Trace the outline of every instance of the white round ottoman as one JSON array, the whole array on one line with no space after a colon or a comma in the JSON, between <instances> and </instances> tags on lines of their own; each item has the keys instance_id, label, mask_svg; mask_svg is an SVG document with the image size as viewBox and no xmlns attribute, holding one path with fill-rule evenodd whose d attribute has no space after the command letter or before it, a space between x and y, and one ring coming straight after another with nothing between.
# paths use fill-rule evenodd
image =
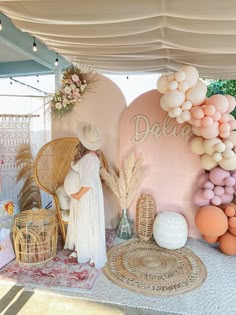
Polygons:
<instances>
[{"instance_id":1,"label":"white round ottoman","mask_svg":"<svg viewBox=\"0 0 236 315\"><path fill-rule=\"evenodd\" d=\"M153 235L156 242L159 246L168 249L176 249L180 248L184 246L187 240L188 232L188 225L186 220L184 216L177 212L160 212L156 217L154 221L153 230Z\"/></svg>"}]
</instances>

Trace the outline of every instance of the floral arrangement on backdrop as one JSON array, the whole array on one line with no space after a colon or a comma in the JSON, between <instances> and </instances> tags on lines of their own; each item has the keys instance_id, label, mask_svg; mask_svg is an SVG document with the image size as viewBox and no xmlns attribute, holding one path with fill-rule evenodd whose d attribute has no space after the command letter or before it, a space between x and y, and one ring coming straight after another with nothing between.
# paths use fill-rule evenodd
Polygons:
<instances>
[{"instance_id":1,"label":"floral arrangement on backdrop","mask_svg":"<svg viewBox=\"0 0 236 315\"><path fill-rule=\"evenodd\" d=\"M56 90L50 102L51 108L51 112L53 116L62 116L72 111L77 102L82 102L82 95L87 87L87 83L80 71L75 65L72 65L64 70L60 88Z\"/></svg>"}]
</instances>

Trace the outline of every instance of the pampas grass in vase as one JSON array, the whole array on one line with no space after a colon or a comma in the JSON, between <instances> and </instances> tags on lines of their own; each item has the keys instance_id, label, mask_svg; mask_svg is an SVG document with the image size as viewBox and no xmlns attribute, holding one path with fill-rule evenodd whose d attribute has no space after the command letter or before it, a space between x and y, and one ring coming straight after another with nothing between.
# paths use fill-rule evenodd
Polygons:
<instances>
[{"instance_id":1,"label":"pampas grass in vase","mask_svg":"<svg viewBox=\"0 0 236 315\"><path fill-rule=\"evenodd\" d=\"M127 239L131 238L132 234L130 223L127 215L127 211L137 193L137 189L141 183L144 176L145 170L143 163L143 158L141 154L137 155L132 151L123 161L123 165L117 173L112 167L108 166L108 171L103 167L101 168L100 173L101 177L105 183L111 190L118 199L122 210L122 215L118 229L117 234L119 238L123 239Z\"/></svg>"}]
</instances>

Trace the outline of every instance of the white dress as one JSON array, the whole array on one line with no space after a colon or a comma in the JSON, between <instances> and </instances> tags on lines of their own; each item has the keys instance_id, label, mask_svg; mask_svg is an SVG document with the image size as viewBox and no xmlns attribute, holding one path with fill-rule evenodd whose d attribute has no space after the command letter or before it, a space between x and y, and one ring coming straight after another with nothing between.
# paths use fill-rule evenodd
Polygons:
<instances>
[{"instance_id":1,"label":"white dress","mask_svg":"<svg viewBox=\"0 0 236 315\"><path fill-rule=\"evenodd\" d=\"M89 261L94 263L97 269L102 268L105 264L107 260L106 250L105 231L104 204L102 186L99 173L100 167L100 159L93 153L89 153L84 156L76 163L71 164L71 169L65 179L64 184L65 191L70 195L79 191L81 187L90 187L90 189L78 200L71 198L70 209L70 214L66 240L65 244L65 248L77 251L77 258L79 263L84 263Z\"/></svg>"}]
</instances>

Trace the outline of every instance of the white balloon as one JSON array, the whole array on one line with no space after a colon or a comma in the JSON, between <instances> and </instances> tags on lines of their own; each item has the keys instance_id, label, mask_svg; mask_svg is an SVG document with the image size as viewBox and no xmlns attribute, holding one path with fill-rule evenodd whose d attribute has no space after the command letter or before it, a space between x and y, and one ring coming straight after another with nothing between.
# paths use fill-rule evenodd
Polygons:
<instances>
[{"instance_id":1,"label":"white balloon","mask_svg":"<svg viewBox=\"0 0 236 315\"><path fill-rule=\"evenodd\" d=\"M204 101L206 97L207 89L206 85L201 81L199 79L198 83L191 88L186 92L186 100L191 101L192 105L201 105Z\"/></svg>"},{"instance_id":2,"label":"white balloon","mask_svg":"<svg viewBox=\"0 0 236 315\"><path fill-rule=\"evenodd\" d=\"M217 144L216 143L215 150L218 152L222 152L226 149L226 145L222 142L221 142Z\"/></svg>"},{"instance_id":3,"label":"white balloon","mask_svg":"<svg viewBox=\"0 0 236 315\"><path fill-rule=\"evenodd\" d=\"M169 82L175 80L175 78L174 74L169 74L167 77Z\"/></svg>"},{"instance_id":4,"label":"white balloon","mask_svg":"<svg viewBox=\"0 0 236 315\"><path fill-rule=\"evenodd\" d=\"M185 66L180 69L180 70L184 71L186 75L185 81L187 81L189 85L189 87L191 87L195 85L196 84L197 84L199 78L199 74L197 69L195 67L191 66Z\"/></svg>"},{"instance_id":5,"label":"white balloon","mask_svg":"<svg viewBox=\"0 0 236 315\"><path fill-rule=\"evenodd\" d=\"M168 82L167 75L162 75L157 81L157 89L160 93L165 94L168 90Z\"/></svg>"},{"instance_id":6,"label":"white balloon","mask_svg":"<svg viewBox=\"0 0 236 315\"><path fill-rule=\"evenodd\" d=\"M215 152L212 156L213 160L218 163L219 162L221 161L223 157L222 153L218 152Z\"/></svg>"},{"instance_id":7,"label":"white balloon","mask_svg":"<svg viewBox=\"0 0 236 315\"><path fill-rule=\"evenodd\" d=\"M226 149L223 153L223 157L226 159L231 159L235 157L235 155L234 151L230 150L231 149Z\"/></svg>"},{"instance_id":8,"label":"white balloon","mask_svg":"<svg viewBox=\"0 0 236 315\"><path fill-rule=\"evenodd\" d=\"M191 118L191 113L188 111L183 111L181 115L181 118L185 121L189 121Z\"/></svg>"},{"instance_id":9,"label":"white balloon","mask_svg":"<svg viewBox=\"0 0 236 315\"><path fill-rule=\"evenodd\" d=\"M163 95L160 99L160 107L165 111L169 111L169 108L165 101L165 96L167 95Z\"/></svg>"},{"instance_id":10,"label":"white balloon","mask_svg":"<svg viewBox=\"0 0 236 315\"><path fill-rule=\"evenodd\" d=\"M176 116L175 112L174 111L175 108L171 109L168 111L168 116L172 118L175 118Z\"/></svg>"},{"instance_id":11,"label":"white balloon","mask_svg":"<svg viewBox=\"0 0 236 315\"><path fill-rule=\"evenodd\" d=\"M191 139L189 143L191 152L197 155L203 155L205 152L203 147L203 143L204 139L201 137L195 137Z\"/></svg>"},{"instance_id":12,"label":"white balloon","mask_svg":"<svg viewBox=\"0 0 236 315\"><path fill-rule=\"evenodd\" d=\"M171 108L178 107L176 106L181 106L185 99L185 94L176 90L177 91L171 91L166 93L165 96L165 103Z\"/></svg>"},{"instance_id":13,"label":"white balloon","mask_svg":"<svg viewBox=\"0 0 236 315\"><path fill-rule=\"evenodd\" d=\"M184 123L184 121L181 116L177 116L179 117L176 117L176 121L180 124Z\"/></svg>"},{"instance_id":14,"label":"white balloon","mask_svg":"<svg viewBox=\"0 0 236 315\"><path fill-rule=\"evenodd\" d=\"M189 101L185 101L182 105L182 109L185 111L189 111L192 107L192 103Z\"/></svg>"},{"instance_id":15,"label":"white balloon","mask_svg":"<svg viewBox=\"0 0 236 315\"><path fill-rule=\"evenodd\" d=\"M175 117L177 117L181 115L182 111L183 110L179 107L175 107L173 110L173 111L175 115Z\"/></svg>"},{"instance_id":16,"label":"white balloon","mask_svg":"<svg viewBox=\"0 0 236 315\"><path fill-rule=\"evenodd\" d=\"M178 84L178 90L185 93L189 88L189 84L185 81L181 82Z\"/></svg>"},{"instance_id":17,"label":"white balloon","mask_svg":"<svg viewBox=\"0 0 236 315\"><path fill-rule=\"evenodd\" d=\"M201 160L201 164L203 168L203 169L208 170L210 170L217 166L218 163L214 161L212 157L206 154L205 154L200 158Z\"/></svg>"},{"instance_id":18,"label":"white balloon","mask_svg":"<svg viewBox=\"0 0 236 315\"><path fill-rule=\"evenodd\" d=\"M172 91L177 89L178 87L178 82L174 80L175 81L170 81L168 84L168 89Z\"/></svg>"},{"instance_id":19,"label":"white balloon","mask_svg":"<svg viewBox=\"0 0 236 315\"><path fill-rule=\"evenodd\" d=\"M179 71L175 73L175 79L177 82L181 82L185 80L186 76L185 72L183 71Z\"/></svg>"},{"instance_id":20,"label":"white balloon","mask_svg":"<svg viewBox=\"0 0 236 315\"><path fill-rule=\"evenodd\" d=\"M234 146L232 142L228 140L226 141L224 141L224 143L227 149L233 149Z\"/></svg>"}]
</instances>

